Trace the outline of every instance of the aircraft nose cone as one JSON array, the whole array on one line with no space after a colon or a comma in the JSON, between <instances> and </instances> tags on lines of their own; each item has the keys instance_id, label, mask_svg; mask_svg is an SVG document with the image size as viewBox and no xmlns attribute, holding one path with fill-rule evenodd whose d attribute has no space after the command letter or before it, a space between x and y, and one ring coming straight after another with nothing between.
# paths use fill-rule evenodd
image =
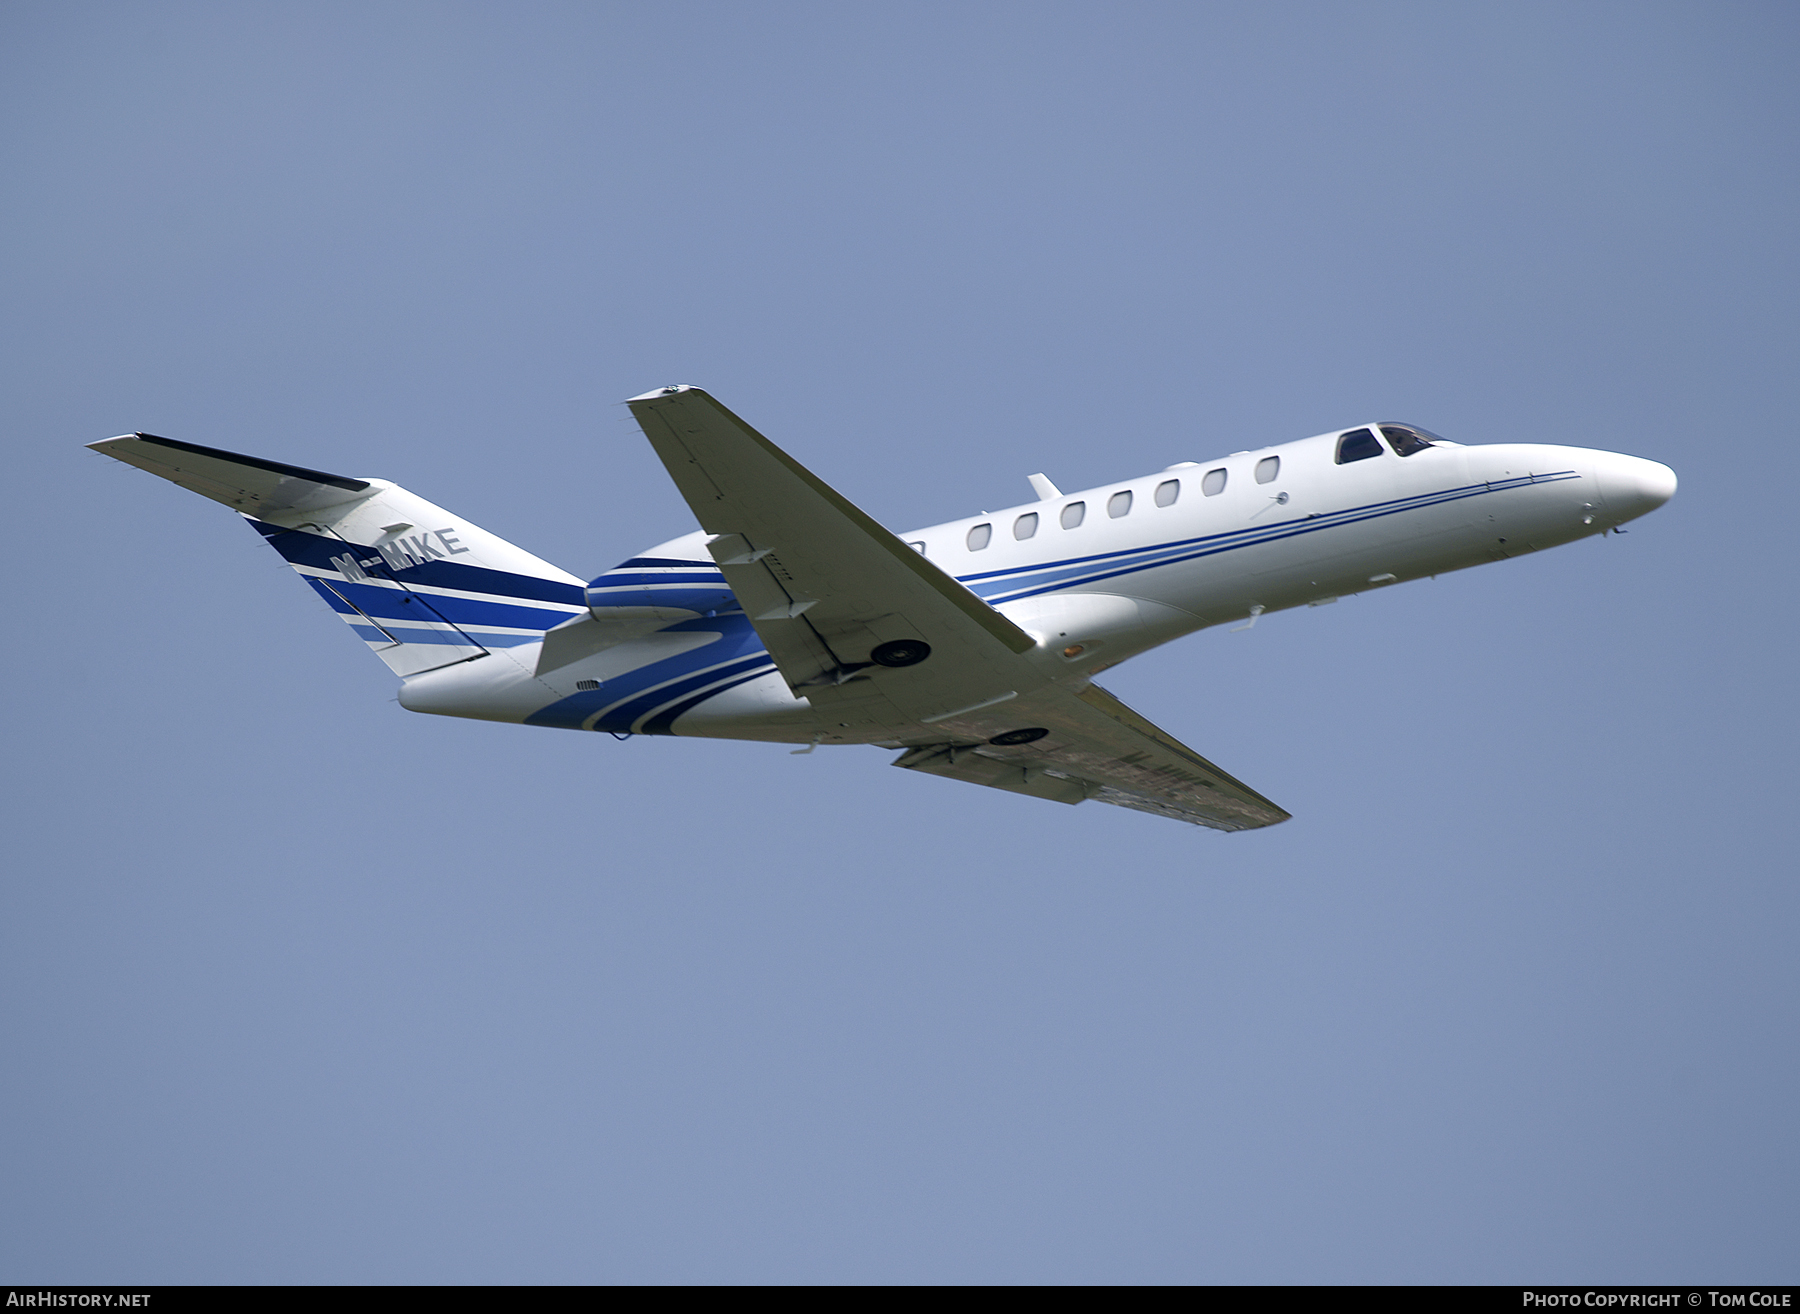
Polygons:
<instances>
[{"instance_id":1,"label":"aircraft nose cone","mask_svg":"<svg viewBox=\"0 0 1800 1314\"><path fill-rule=\"evenodd\" d=\"M1666 465L1645 459L1622 455L1611 455L1600 473L1607 510L1621 519L1636 518L1660 507L1674 495L1678 483L1676 473Z\"/></svg>"}]
</instances>

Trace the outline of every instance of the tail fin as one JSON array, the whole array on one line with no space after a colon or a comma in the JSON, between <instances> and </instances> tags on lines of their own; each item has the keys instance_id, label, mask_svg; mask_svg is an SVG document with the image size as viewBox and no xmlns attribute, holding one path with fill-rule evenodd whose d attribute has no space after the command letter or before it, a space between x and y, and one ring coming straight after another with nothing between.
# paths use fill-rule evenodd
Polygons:
<instances>
[{"instance_id":1,"label":"tail fin","mask_svg":"<svg viewBox=\"0 0 1800 1314\"><path fill-rule=\"evenodd\" d=\"M141 433L90 443L91 448L238 510L397 675L407 676L487 655L491 650L541 641L545 630L586 612L582 580L388 482L348 478Z\"/></svg>"}]
</instances>

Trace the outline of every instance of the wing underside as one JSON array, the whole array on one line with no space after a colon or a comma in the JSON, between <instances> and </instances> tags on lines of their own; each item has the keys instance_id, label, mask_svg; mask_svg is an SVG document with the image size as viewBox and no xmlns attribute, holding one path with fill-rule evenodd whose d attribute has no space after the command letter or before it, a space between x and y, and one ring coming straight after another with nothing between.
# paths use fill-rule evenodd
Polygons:
<instances>
[{"instance_id":1,"label":"wing underside","mask_svg":"<svg viewBox=\"0 0 1800 1314\"><path fill-rule=\"evenodd\" d=\"M1090 799L1225 831L1256 829L1290 819L1288 813L1153 725L1097 685L1077 692L1059 689L1036 696L1018 714L1029 713L1043 737L1021 744L947 742L916 746L895 760L895 766L1070 804Z\"/></svg>"}]
</instances>

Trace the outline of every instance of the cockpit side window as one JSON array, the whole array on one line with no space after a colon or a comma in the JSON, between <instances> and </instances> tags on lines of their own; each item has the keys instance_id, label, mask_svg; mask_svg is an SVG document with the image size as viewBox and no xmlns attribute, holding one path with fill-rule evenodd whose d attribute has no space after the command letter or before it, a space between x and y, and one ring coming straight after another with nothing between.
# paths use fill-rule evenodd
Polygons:
<instances>
[{"instance_id":1,"label":"cockpit side window","mask_svg":"<svg viewBox=\"0 0 1800 1314\"><path fill-rule=\"evenodd\" d=\"M1381 456L1384 450L1371 429L1363 428L1344 433L1339 437L1336 460L1340 465Z\"/></svg>"},{"instance_id":2,"label":"cockpit side window","mask_svg":"<svg viewBox=\"0 0 1800 1314\"><path fill-rule=\"evenodd\" d=\"M1412 425L1387 423L1380 425L1380 431L1398 455L1403 457L1412 455L1429 447L1442 440L1436 435Z\"/></svg>"}]
</instances>

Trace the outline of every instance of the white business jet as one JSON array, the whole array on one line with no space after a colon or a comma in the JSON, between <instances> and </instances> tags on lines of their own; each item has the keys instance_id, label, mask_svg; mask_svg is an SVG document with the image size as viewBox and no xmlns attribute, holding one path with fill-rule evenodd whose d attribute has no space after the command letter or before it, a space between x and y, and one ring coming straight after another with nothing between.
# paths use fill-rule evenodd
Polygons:
<instances>
[{"instance_id":1,"label":"white business jet","mask_svg":"<svg viewBox=\"0 0 1800 1314\"><path fill-rule=\"evenodd\" d=\"M1636 457L1574 447L1516 444L1461 446L1409 424L1372 423L1066 495L1037 474L1031 503L896 536L699 388L670 385L627 403L703 528L636 556L587 583L387 481L349 478L141 433L94 442L92 448L238 510L401 679L400 704L414 711L588 731L759 740L806 745L871 744L902 751L895 766L1069 804L1093 799L1230 832L1276 824L1290 815L1091 683L1096 671L1205 626L1252 626L1259 616L1604 534L1668 501L1677 485L1669 467Z\"/></svg>"}]
</instances>

